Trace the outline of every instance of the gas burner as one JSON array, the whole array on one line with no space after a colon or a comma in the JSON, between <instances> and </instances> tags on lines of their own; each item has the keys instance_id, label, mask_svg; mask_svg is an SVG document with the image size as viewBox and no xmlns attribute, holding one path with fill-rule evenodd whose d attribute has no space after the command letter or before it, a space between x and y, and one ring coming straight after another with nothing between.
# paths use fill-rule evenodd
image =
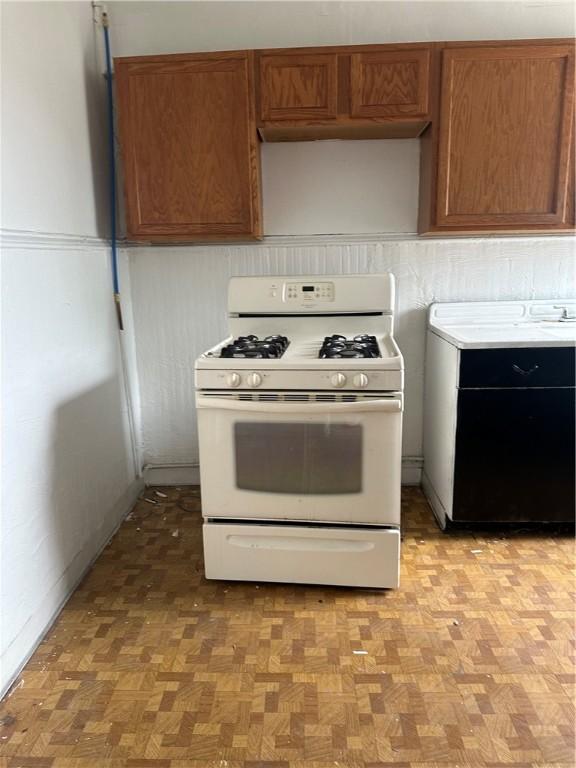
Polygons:
<instances>
[{"instance_id":1,"label":"gas burner","mask_svg":"<svg viewBox=\"0 0 576 768\"><path fill-rule=\"evenodd\" d=\"M338 334L334 334L325 338L319 353L319 358L334 359L369 358L377 358L381 356L376 337L372 335L364 334L357 335L352 340Z\"/></svg>"},{"instance_id":2,"label":"gas burner","mask_svg":"<svg viewBox=\"0 0 576 768\"><path fill-rule=\"evenodd\" d=\"M239 336L230 344L222 348L220 357L227 358L239 358L276 359L282 357L290 342L287 337L279 335L273 335L260 339L254 335Z\"/></svg>"}]
</instances>

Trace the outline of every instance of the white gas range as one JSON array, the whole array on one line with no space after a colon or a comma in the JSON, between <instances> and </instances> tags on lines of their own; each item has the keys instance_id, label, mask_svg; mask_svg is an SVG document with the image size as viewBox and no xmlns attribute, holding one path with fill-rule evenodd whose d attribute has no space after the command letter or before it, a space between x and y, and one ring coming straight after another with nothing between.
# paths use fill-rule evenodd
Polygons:
<instances>
[{"instance_id":1,"label":"white gas range","mask_svg":"<svg viewBox=\"0 0 576 768\"><path fill-rule=\"evenodd\" d=\"M228 289L229 337L196 360L196 400L199 430L206 578L381 587L398 586L400 538L400 487L403 396L403 358L394 339L394 281L392 275L232 278Z\"/></svg>"}]
</instances>

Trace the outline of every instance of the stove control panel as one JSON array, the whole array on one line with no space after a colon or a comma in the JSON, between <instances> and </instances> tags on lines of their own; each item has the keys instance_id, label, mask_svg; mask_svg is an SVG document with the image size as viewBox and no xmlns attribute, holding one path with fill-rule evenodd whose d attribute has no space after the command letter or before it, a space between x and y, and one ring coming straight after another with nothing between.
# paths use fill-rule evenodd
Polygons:
<instances>
[{"instance_id":1,"label":"stove control panel","mask_svg":"<svg viewBox=\"0 0 576 768\"><path fill-rule=\"evenodd\" d=\"M313 283L299 282L286 282L284 286L283 298L285 302L303 304L314 304L320 302L333 302L335 297L335 290L333 282L317 282Z\"/></svg>"},{"instance_id":2,"label":"stove control panel","mask_svg":"<svg viewBox=\"0 0 576 768\"><path fill-rule=\"evenodd\" d=\"M255 370L247 368L243 370L209 369L196 369L196 385L198 389L231 391L274 392L292 391L301 392L339 392L343 394L349 392L402 391L404 376L402 370L372 370L367 373L360 370L311 369L305 370L267 369ZM249 361L253 364L257 361Z\"/></svg>"}]
</instances>

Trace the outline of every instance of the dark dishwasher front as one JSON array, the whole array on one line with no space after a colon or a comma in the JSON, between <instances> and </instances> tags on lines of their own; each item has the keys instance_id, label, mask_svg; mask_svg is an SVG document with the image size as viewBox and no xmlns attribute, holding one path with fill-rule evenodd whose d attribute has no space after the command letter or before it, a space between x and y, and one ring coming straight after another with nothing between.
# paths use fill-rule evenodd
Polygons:
<instances>
[{"instance_id":1,"label":"dark dishwasher front","mask_svg":"<svg viewBox=\"0 0 576 768\"><path fill-rule=\"evenodd\" d=\"M454 521L481 522L573 522L575 503L575 424L574 348L522 348L518 349L466 350L461 353L460 384L458 395L453 514Z\"/></svg>"}]
</instances>

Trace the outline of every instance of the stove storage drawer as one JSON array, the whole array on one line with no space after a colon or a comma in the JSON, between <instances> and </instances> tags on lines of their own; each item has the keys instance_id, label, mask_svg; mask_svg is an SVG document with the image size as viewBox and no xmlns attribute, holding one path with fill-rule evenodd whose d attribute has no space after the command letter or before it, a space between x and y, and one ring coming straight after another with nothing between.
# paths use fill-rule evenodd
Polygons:
<instances>
[{"instance_id":1,"label":"stove storage drawer","mask_svg":"<svg viewBox=\"0 0 576 768\"><path fill-rule=\"evenodd\" d=\"M573 387L575 383L575 349L567 347L512 348L470 349L461 351L459 383L460 389L557 387Z\"/></svg>"},{"instance_id":2,"label":"stove storage drawer","mask_svg":"<svg viewBox=\"0 0 576 768\"><path fill-rule=\"evenodd\" d=\"M206 522L203 527L204 550L206 569L206 578L211 579L321 584L356 587L397 588L399 583L400 534L398 529L355 528L323 526L217 523Z\"/></svg>"}]
</instances>

